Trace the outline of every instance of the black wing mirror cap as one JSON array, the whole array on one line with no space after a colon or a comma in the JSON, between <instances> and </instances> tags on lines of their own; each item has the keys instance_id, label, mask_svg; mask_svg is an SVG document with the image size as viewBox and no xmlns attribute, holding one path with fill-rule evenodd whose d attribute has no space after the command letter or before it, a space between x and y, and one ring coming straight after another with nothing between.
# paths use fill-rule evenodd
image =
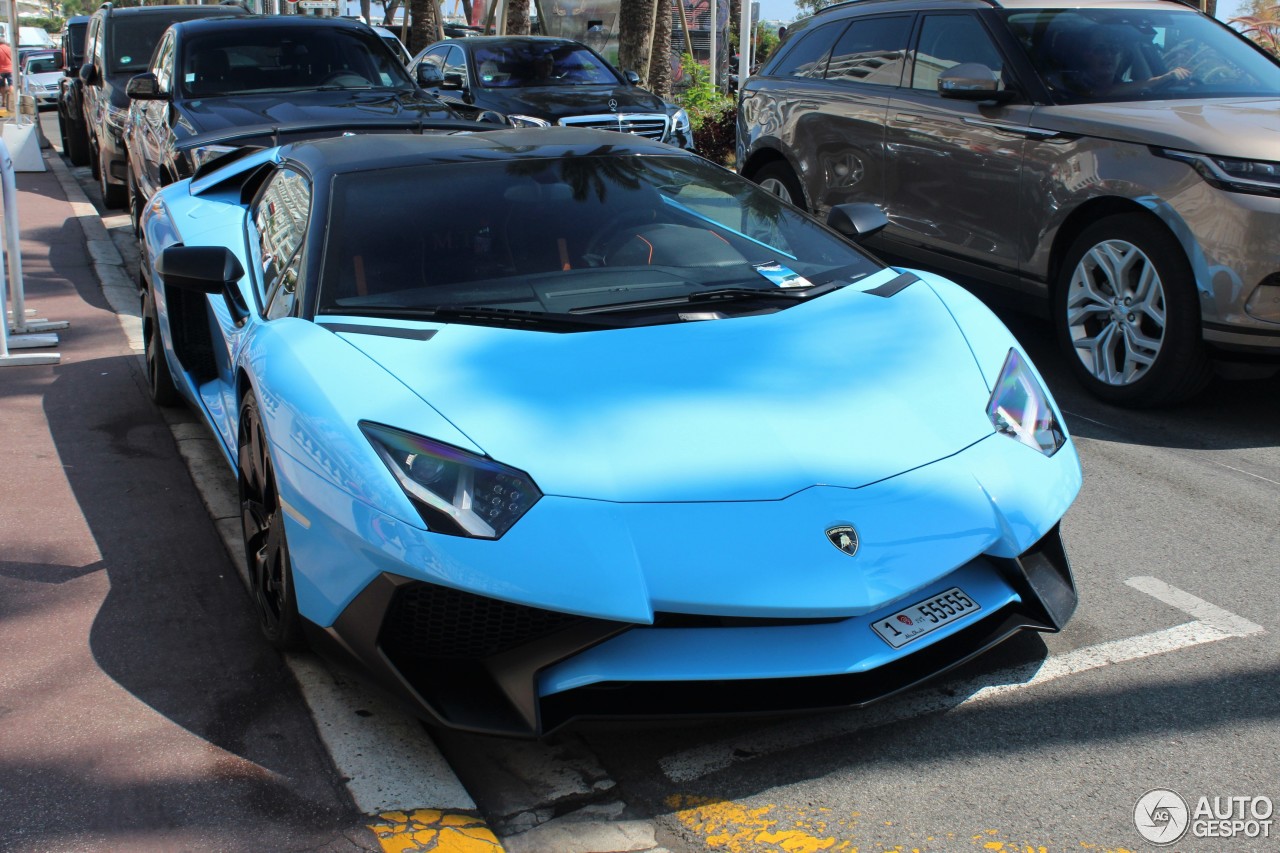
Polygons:
<instances>
[{"instance_id":1,"label":"black wing mirror cap","mask_svg":"<svg viewBox=\"0 0 1280 853\"><path fill-rule=\"evenodd\" d=\"M90 62L85 62L80 68L78 73L80 78L84 83L92 85L99 82L98 70L95 64Z\"/></svg>"},{"instance_id":2,"label":"black wing mirror cap","mask_svg":"<svg viewBox=\"0 0 1280 853\"><path fill-rule=\"evenodd\" d=\"M437 88L443 85L444 81L444 76L439 67L430 63L422 63L417 68L417 81L419 85L425 88Z\"/></svg>"},{"instance_id":3,"label":"black wing mirror cap","mask_svg":"<svg viewBox=\"0 0 1280 853\"><path fill-rule=\"evenodd\" d=\"M144 72L131 78L126 85L126 93L131 100L168 100L168 94L162 91L158 80L153 72Z\"/></svg>"},{"instance_id":4,"label":"black wing mirror cap","mask_svg":"<svg viewBox=\"0 0 1280 853\"><path fill-rule=\"evenodd\" d=\"M628 84L632 86L639 86L641 82L641 79L638 73L632 70L626 70L623 75Z\"/></svg>"},{"instance_id":5,"label":"black wing mirror cap","mask_svg":"<svg viewBox=\"0 0 1280 853\"><path fill-rule=\"evenodd\" d=\"M847 203L832 206L827 218L827 225L843 235L857 242L869 237L884 229L888 224L887 216L877 205L870 203Z\"/></svg>"},{"instance_id":6,"label":"black wing mirror cap","mask_svg":"<svg viewBox=\"0 0 1280 853\"><path fill-rule=\"evenodd\" d=\"M982 63L960 63L939 74L937 88L942 97L961 100L1005 102L1013 98L1015 93L1011 90L1004 88L1000 74Z\"/></svg>"},{"instance_id":7,"label":"black wing mirror cap","mask_svg":"<svg viewBox=\"0 0 1280 853\"><path fill-rule=\"evenodd\" d=\"M233 253L225 247L213 246L171 246L163 250L154 269L166 286L209 295L222 294L236 326L242 325L248 317L248 308L237 284L244 275L243 268Z\"/></svg>"},{"instance_id":8,"label":"black wing mirror cap","mask_svg":"<svg viewBox=\"0 0 1280 853\"><path fill-rule=\"evenodd\" d=\"M448 73L443 75L441 88L453 90L461 90L466 88L466 84L462 73Z\"/></svg>"}]
</instances>

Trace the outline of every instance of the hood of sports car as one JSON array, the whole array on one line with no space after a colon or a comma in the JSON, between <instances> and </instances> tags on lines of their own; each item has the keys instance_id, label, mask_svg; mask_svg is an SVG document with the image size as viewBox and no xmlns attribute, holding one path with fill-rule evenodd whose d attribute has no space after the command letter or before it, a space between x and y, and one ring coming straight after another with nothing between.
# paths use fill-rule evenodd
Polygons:
<instances>
[{"instance_id":1,"label":"hood of sports car","mask_svg":"<svg viewBox=\"0 0 1280 853\"><path fill-rule=\"evenodd\" d=\"M994 431L984 411L990 392L955 321L930 287L918 282L888 299L848 288L774 314L570 334L449 324L425 342L387 335L339 333L400 378L495 459L530 473L545 494L628 502L776 500L815 484L860 487L954 454ZM415 432L411 422L388 425Z\"/></svg>"}]
</instances>

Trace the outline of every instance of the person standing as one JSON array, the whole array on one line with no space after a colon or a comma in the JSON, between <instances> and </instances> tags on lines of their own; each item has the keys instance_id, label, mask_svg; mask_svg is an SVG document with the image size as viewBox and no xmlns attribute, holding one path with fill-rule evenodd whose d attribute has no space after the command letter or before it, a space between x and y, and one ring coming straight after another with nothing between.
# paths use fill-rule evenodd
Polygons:
<instances>
[{"instance_id":1,"label":"person standing","mask_svg":"<svg viewBox=\"0 0 1280 853\"><path fill-rule=\"evenodd\" d=\"M8 42L0 41L0 107L7 113L10 109L10 103L13 79L13 65L11 48Z\"/></svg>"}]
</instances>

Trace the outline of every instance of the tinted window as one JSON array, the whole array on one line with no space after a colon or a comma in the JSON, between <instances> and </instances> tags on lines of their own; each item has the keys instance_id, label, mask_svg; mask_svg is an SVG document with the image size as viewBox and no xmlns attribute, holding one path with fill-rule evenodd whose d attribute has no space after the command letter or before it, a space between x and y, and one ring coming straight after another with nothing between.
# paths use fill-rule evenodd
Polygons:
<instances>
[{"instance_id":1,"label":"tinted window","mask_svg":"<svg viewBox=\"0 0 1280 853\"><path fill-rule=\"evenodd\" d=\"M1219 23L1194 11L1097 9L1006 11L1008 24L1058 102L1113 100L1144 100L1180 98L1280 96L1280 66Z\"/></svg>"},{"instance_id":2,"label":"tinted window","mask_svg":"<svg viewBox=\"0 0 1280 853\"><path fill-rule=\"evenodd\" d=\"M171 22L169 18L160 15L147 14L132 16L114 21L108 29L106 57L111 73L138 73L146 69L151 59L156 45Z\"/></svg>"},{"instance_id":3,"label":"tinted window","mask_svg":"<svg viewBox=\"0 0 1280 853\"><path fill-rule=\"evenodd\" d=\"M817 28L796 38L794 45L767 72L772 76L790 76L806 78L823 78L829 56L836 40L844 32L847 21L838 21Z\"/></svg>"},{"instance_id":4,"label":"tinted window","mask_svg":"<svg viewBox=\"0 0 1280 853\"><path fill-rule=\"evenodd\" d=\"M999 52L986 30L975 17L967 15L929 15L924 18L915 57L911 84L914 89L937 91L937 79L941 73L961 63L981 63L999 74L1003 69L1003 62Z\"/></svg>"},{"instance_id":5,"label":"tinted window","mask_svg":"<svg viewBox=\"0 0 1280 853\"><path fill-rule=\"evenodd\" d=\"M257 252L261 276L260 295L267 306L269 317L281 316L291 308L301 258L310 201L310 189L305 179L293 170L283 169L270 179L254 209L253 219L257 234Z\"/></svg>"},{"instance_id":6,"label":"tinted window","mask_svg":"<svg viewBox=\"0 0 1280 853\"><path fill-rule=\"evenodd\" d=\"M912 19L903 17L855 19L838 41L832 53L826 73L828 79L896 86L900 81Z\"/></svg>"},{"instance_id":7,"label":"tinted window","mask_svg":"<svg viewBox=\"0 0 1280 853\"><path fill-rule=\"evenodd\" d=\"M811 283L845 284L877 271L880 265L755 185L704 161L681 157L575 156L563 158L417 166L340 175L334 181L318 311L324 313L428 310L437 306L505 308L551 314L638 300L680 298L714 286L768 290Z\"/></svg>"}]
</instances>

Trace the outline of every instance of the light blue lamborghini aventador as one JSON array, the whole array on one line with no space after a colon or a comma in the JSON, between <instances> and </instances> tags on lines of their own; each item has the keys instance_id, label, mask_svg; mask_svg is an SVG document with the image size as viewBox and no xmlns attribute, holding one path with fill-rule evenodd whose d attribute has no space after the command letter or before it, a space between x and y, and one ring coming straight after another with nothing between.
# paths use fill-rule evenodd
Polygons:
<instances>
[{"instance_id":1,"label":"light blue lamborghini aventador","mask_svg":"<svg viewBox=\"0 0 1280 853\"><path fill-rule=\"evenodd\" d=\"M963 289L935 276L886 268L853 245L885 221L875 207L838 206L825 226L699 156L623 134L567 129L511 129L488 132L346 137L229 154L155 195L143 216L146 357L153 395L160 404L189 403L209 422L238 478L253 592L267 637L282 648L303 644L354 665L435 722L478 731L536 736L579 718L754 713L862 705L948 669L1022 630L1058 631L1072 614L1077 596L1057 525L1081 487L1081 467L1056 406L1021 348L999 321Z\"/></svg>"}]
</instances>

